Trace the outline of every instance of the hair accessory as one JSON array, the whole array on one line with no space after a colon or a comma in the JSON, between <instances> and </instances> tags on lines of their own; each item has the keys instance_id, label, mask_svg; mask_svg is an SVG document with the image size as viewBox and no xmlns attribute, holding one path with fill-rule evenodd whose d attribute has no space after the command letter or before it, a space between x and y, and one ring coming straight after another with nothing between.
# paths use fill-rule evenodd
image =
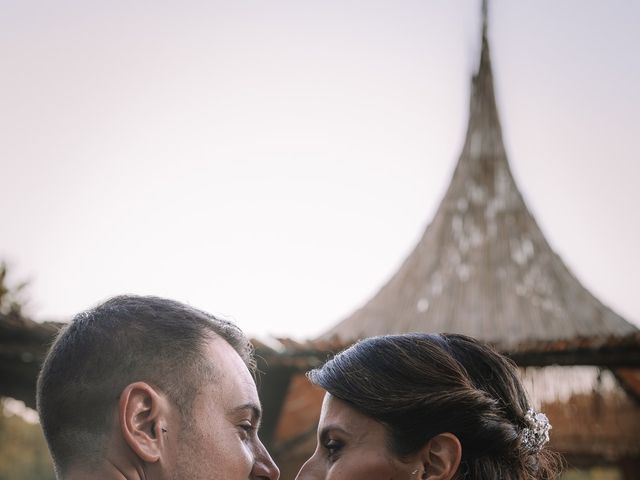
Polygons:
<instances>
[{"instance_id":1,"label":"hair accessory","mask_svg":"<svg viewBox=\"0 0 640 480\"><path fill-rule=\"evenodd\" d=\"M524 418L527 426L521 430L522 445L533 453L538 453L549 440L549 431L552 427L546 415L529 408Z\"/></svg>"}]
</instances>

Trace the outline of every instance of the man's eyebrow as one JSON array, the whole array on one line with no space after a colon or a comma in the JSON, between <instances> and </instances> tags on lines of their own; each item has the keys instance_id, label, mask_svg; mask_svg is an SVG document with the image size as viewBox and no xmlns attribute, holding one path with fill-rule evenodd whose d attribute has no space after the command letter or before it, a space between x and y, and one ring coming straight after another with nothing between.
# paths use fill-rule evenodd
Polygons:
<instances>
[{"instance_id":1,"label":"man's eyebrow","mask_svg":"<svg viewBox=\"0 0 640 480\"><path fill-rule=\"evenodd\" d=\"M262 415L262 410L259 404L254 403L250 401L249 403L243 404L233 408L231 411L232 414L240 413L244 411L251 411L253 421L257 422L259 423L261 419Z\"/></svg>"}]
</instances>

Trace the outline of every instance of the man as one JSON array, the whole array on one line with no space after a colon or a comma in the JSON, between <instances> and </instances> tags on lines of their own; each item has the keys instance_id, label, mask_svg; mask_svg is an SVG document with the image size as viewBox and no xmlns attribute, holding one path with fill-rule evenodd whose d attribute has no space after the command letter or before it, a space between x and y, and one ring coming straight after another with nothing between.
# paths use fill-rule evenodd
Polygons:
<instances>
[{"instance_id":1,"label":"man","mask_svg":"<svg viewBox=\"0 0 640 480\"><path fill-rule=\"evenodd\" d=\"M198 480L215 478L225 480L267 479L278 480L279 472L257 435L261 411L253 374L255 367L251 345L240 329L233 324L175 301L152 297L121 296L111 299L93 309L78 315L60 333L49 351L38 380L37 401L41 422L54 462L58 478L67 480L92 479Z\"/></svg>"}]
</instances>

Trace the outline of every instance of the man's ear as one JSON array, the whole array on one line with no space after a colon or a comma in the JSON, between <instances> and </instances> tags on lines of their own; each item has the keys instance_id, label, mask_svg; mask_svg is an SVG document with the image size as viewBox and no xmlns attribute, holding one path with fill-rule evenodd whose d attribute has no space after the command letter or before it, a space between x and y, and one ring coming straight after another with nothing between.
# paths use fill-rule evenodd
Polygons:
<instances>
[{"instance_id":1,"label":"man's ear","mask_svg":"<svg viewBox=\"0 0 640 480\"><path fill-rule=\"evenodd\" d=\"M443 433L435 436L425 445L421 451L421 457L424 468L424 474L422 478L428 480L450 480L454 478L461 462L462 448L459 439L454 435L450 433Z\"/></svg>"},{"instance_id":2,"label":"man's ear","mask_svg":"<svg viewBox=\"0 0 640 480\"><path fill-rule=\"evenodd\" d=\"M123 437L126 443L141 460L148 463L154 463L159 460L166 442L165 437L167 418L166 412L167 400L148 384L143 382L136 382L126 386L120 395L119 406L119 426Z\"/></svg>"}]
</instances>

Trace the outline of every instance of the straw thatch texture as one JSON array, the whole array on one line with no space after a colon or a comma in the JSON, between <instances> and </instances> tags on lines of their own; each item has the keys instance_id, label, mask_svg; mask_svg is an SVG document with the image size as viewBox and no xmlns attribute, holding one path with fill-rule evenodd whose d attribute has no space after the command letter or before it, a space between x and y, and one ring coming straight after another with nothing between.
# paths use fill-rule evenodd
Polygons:
<instances>
[{"instance_id":1,"label":"straw thatch texture","mask_svg":"<svg viewBox=\"0 0 640 480\"><path fill-rule=\"evenodd\" d=\"M336 336L345 341L373 335L414 331L463 333L491 343L503 350L519 350L524 345L570 340L597 347L608 341L631 337L634 344L639 345L638 329L604 305L584 288L550 247L518 190L507 161L495 99L488 42L484 32L479 70L473 79L468 129L463 150L447 192L432 222L417 245L397 272L372 299L350 316L326 332L323 338Z\"/></svg>"}]
</instances>

